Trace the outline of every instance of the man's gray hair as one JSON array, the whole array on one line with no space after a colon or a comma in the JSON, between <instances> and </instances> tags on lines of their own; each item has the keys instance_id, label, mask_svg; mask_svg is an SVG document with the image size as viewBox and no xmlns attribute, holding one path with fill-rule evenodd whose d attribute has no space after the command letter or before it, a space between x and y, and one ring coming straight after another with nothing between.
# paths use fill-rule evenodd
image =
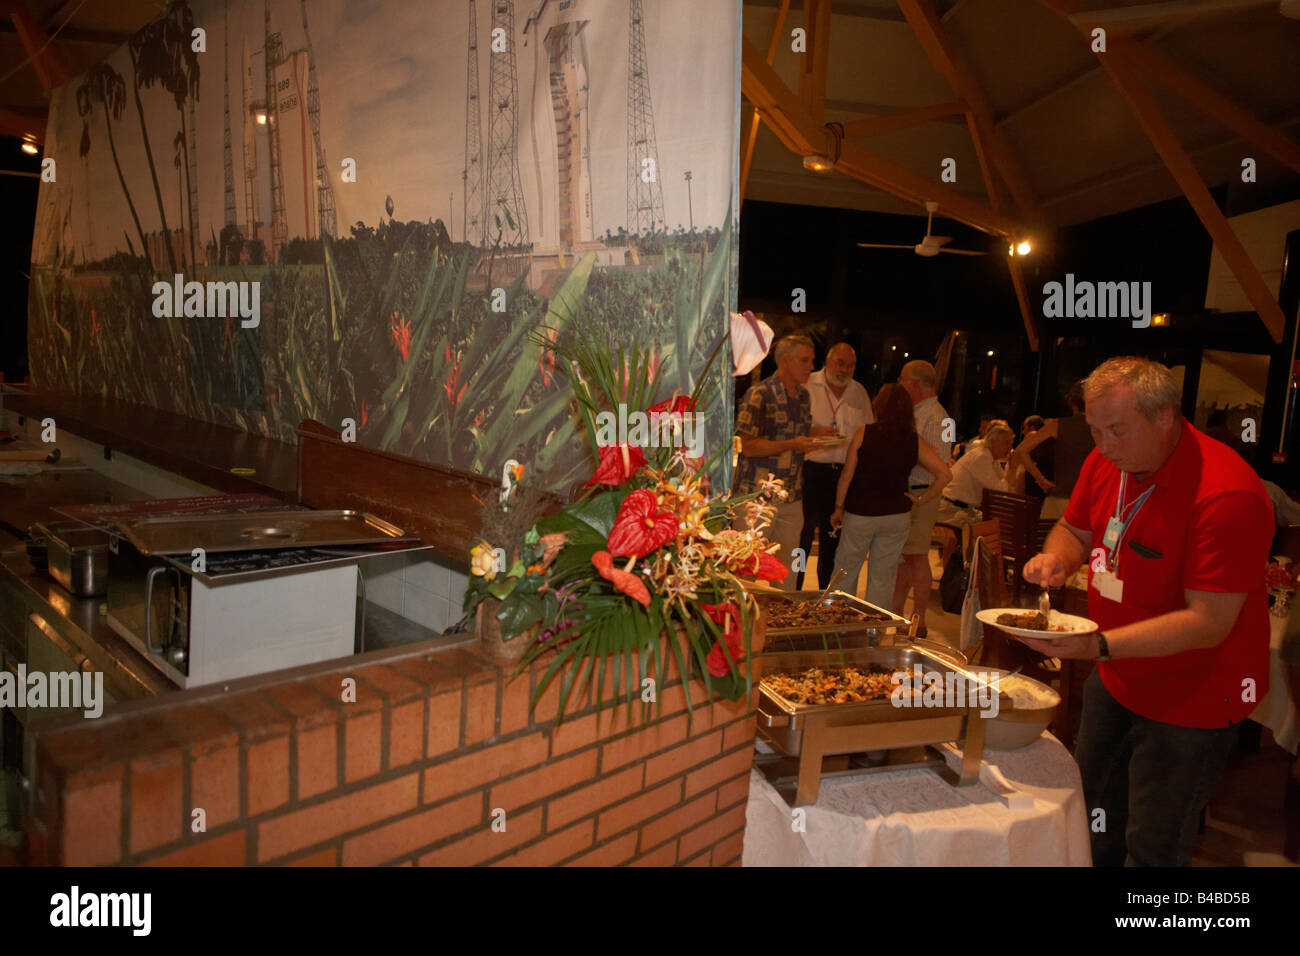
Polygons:
<instances>
[{"instance_id":1,"label":"man's gray hair","mask_svg":"<svg viewBox=\"0 0 1300 956\"><path fill-rule=\"evenodd\" d=\"M784 336L776 342L773 352L775 358L778 363L795 348L803 346L813 349L814 345L810 337L801 333L793 333Z\"/></svg>"},{"instance_id":2,"label":"man's gray hair","mask_svg":"<svg viewBox=\"0 0 1300 956\"><path fill-rule=\"evenodd\" d=\"M991 424L984 437L985 443L990 446L999 440L1004 438L1010 441L1014 442L1014 433L1009 424L1002 420L996 420Z\"/></svg>"},{"instance_id":3,"label":"man's gray hair","mask_svg":"<svg viewBox=\"0 0 1300 956\"><path fill-rule=\"evenodd\" d=\"M1164 409L1171 409L1177 412L1181 406L1182 390L1178 379L1170 369L1162 364L1145 358L1127 356L1110 359L1102 363L1083 381L1084 401L1090 401L1118 386L1127 386L1133 393L1138 409L1148 422L1153 422Z\"/></svg>"},{"instance_id":4,"label":"man's gray hair","mask_svg":"<svg viewBox=\"0 0 1300 956\"><path fill-rule=\"evenodd\" d=\"M904 365L901 371L900 381L911 380L931 390L935 389L937 378L936 371L933 365L923 360L912 360Z\"/></svg>"},{"instance_id":5,"label":"man's gray hair","mask_svg":"<svg viewBox=\"0 0 1300 956\"><path fill-rule=\"evenodd\" d=\"M856 352L850 343L842 341L833 345L828 349L826 357L827 361L838 352L846 350L856 358Z\"/></svg>"}]
</instances>

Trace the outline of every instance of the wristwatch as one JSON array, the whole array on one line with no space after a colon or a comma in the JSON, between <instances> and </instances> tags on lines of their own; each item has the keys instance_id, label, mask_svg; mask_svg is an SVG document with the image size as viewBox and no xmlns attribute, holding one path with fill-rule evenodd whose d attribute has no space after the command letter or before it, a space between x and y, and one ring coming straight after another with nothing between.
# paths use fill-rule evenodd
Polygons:
<instances>
[{"instance_id":1,"label":"wristwatch","mask_svg":"<svg viewBox=\"0 0 1300 956\"><path fill-rule=\"evenodd\" d=\"M1094 659L1100 663L1111 660L1108 642L1103 631L1097 631L1098 645L1098 656Z\"/></svg>"}]
</instances>

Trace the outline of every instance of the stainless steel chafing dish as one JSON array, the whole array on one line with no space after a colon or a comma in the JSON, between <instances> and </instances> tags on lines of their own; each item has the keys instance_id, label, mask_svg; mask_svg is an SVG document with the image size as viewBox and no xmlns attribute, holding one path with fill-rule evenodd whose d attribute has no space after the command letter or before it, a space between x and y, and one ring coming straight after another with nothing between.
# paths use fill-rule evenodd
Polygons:
<instances>
[{"instance_id":1,"label":"stainless steel chafing dish","mask_svg":"<svg viewBox=\"0 0 1300 956\"><path fill-rule=\"evenodd\" d=\"M771 651L788 651L820 649L824 646L836 646L837 642L824 642L827 637L850 639L850 643L867 642L875 646L883 635L905 633L910 625L907 619L843 591L836 590L828 593L821 603L827 607L847 605L865 615L861 620L849 622L788 627L768 625L766 629L766 647ZM777 593L768 592L763 599L769 610L779 602L799 603L816 601L822 593L819 589Z\"/></svg>"},{"instance_id":2,"label":"stainless steel chafing dish","mask_svg":"<svg viewBox=\"0 0 1300 956\"><path fill-rule=\"evenodd\" d=\"M759 686L757 725L760 734L780 755L755 763L793 805L816 803L825 758L840 755L861 755L855 759L838 760L844 766L826 771L828 775L929 765L952 785L963 786L978 782L984 744L985 722L977 706L926 706L896 707L889 699L831 704L797 704L784 699L764 681ZM963 674L959 652L944 653L914 644L885 647L861 647L821 650L780 651L761 655L763 673L796 672L814 666L828 669L875 666L911 672L918 664L924 673ZM956 741L964 753L960 773L954 773L938 753L926 749L929 745ZM906 750L916 751L919 761L904 753L901 762L880 754ZM999 705L1011 706L1004 694Z\"/></svg>"}]
</instances>

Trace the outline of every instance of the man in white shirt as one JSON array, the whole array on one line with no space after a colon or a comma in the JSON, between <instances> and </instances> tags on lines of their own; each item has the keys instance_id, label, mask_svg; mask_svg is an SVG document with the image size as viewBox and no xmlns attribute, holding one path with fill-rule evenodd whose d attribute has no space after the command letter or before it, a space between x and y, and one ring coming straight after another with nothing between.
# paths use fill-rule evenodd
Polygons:
<instances>
[{"instance_id":1,"label":"man in white shirt","mask_svg":"<svg viewBox=\"0 0 1300 956\"><path fill-rule=\"evenodd\" d=\"M920 615L920 625L916 635L924 637L926 630L924 622L933 584L928 555L939 499L934 499L922 505L915 505L911 511L911 532L904 546L893 599L893 610L902 615L908 591L913 591L914 612ZM945 440L945 434L952 436L951 419L936 397L936 371L929 362L914 360L903 366L899 382L912 398L917 434L928 443L943 460L948 460L951 452L951 440ZM914 497L921 497L934 480L934 475L918 464L909 475L909 493Z\"/></svg>"},{"instance_id":2,"label":"man in white shirt","mask_svg":"<svg viewBox=\"0 0 1300 956\"><path fill-rule=\"evenodd\" d=\"M836 492L848 448L848 441L862 425L874 422L874 417L866 389L853 378L857 356L850 344L841 342L831 347L827 354L824 369L811 374L806 384L811 398L813 434L828 428L847 440L805 456L803 466L803 524L799 545L807 561L815 533L818 537L817 575L822 589L828 586L833 569L838 538L831 536L830 516L835 510ZM799 570L796 588L803 589L804 571ZM847 582L846 590L853 591L857 582Z\"/></svg>"},{"instance_id":3,"label":"man in white shirt","mask_svg":"<svg viewBox=\"0 0 1300 956\"><path fill-rule=\"evenodd\" d=\"M1005 422L995 421L985 434L983 442L974 445L952 467L953 480L943 491L943 500L938 510L937 521L954 524L971 524L981 519L980 509L984 490L1009 491L1004 472L999 462L1009 457L1014 441L1014 433Z\"/></svg>"}]
</instances>

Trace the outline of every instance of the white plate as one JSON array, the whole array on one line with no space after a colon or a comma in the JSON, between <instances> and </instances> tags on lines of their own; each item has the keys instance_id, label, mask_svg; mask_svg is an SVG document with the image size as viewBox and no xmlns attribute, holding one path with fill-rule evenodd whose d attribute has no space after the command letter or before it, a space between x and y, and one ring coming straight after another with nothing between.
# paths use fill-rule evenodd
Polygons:
<instances>
[{"instance_id":1,"label":"white plate","mask_svg":"<svg viewBox=\"0 0 1300 956\"><path fill-rule=\"evenodd\" d=\"M1024 614L1033 612L1023 608L997 608L980 610L977 614L977 619L983 623L996 627L1016 636L1034 638L1058 638L1083 636L1098 630L1098 624L1085 618L1053 611L1048 622L1054 627L1063 626L1069 629L1064 631L1044 631L1015 627L997 623L997 617L1003 613Z\"/></svg>"},{"instance_id":2,"label":"white plate","mask_svg":"<svg viewBox=\"0 0 1300 956\"><path fill-rule=\"evenodd\" d=\"M811 439L814 443L821 447L832 447L845 444L849 441L849 438L842 436L822 436Z\"/></svg>"}]
</instances>

